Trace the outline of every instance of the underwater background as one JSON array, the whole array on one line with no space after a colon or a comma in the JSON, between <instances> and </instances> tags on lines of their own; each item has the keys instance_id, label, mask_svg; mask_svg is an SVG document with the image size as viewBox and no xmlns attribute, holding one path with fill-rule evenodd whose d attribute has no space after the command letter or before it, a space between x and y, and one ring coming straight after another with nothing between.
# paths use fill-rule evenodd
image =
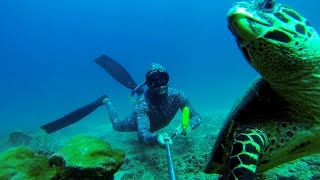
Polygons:
<instances>
[{"instance_id":1,"label":"underwater background","mask_svg":"<svg viewBox=\"0 0 320 180\"><path fill-rule=\"evenodd\" d=\"M127 69L138 83L143 81L145 72L150 63L157 62L163 65L170 73L170 86L184 90L200 112L222 110L229 109L257 75L243 58L234 41L233 37L227 28L226 13L235 1L229 1L155 0L151 1L143 0L134 1L126 0L95 0L91 1L57 0L1 0L0 5L0 65L1 99L0 103L1 135L16 129L33 129L93 100L103 94L109 95L116 106L121 107L124 115L130 113L130 104L128 100L129 91L114 80L92 61L103 53L115 59ZM320 21L317 11L319 2L315 0L302 1L294 0L282 0L281 3L290 5L310 19L310 22L319 27ZM99 110L93 115L106 120L106 111Z\"/></svg>"},{"instance_id":2,"label":"underwater background","mask_svg":"<svg viewBox=\"0 0 320 180\"><path fill-rule=\"evenodd\" d=\"M108 95L122 118L130 114L132 105L128 98L130 91L117 82L92 60L103 54L107 54L125 67L138 83L142 82L148 65L153 62L162 64L170 74L170 86L184 91L189 97L191 102L200 113L205 116L201 126L205 127L209 124L218 130L233 105L258 75L247 63L238 49L231 33L227 27L226 14L235 1L191 0L89 0L0 0L0 92L1 96L0 105L0 137L5 141L8 134L13 131L22 131L30 133L39 131L40 126L61 117L71 111L94 100L104 94ZM138 144L136 133L121 133L113 131L105 107L101 107L93 113L76 124L53 134L51 139L58 140L82 133L102 136L117 148L127 149ZM279 0L280 3L290 6L309 19L318 31L320 26L319 9L320 2L316 0ZM199 129L198 134L210 134L212 129L208 128ZM173 125L181 121L177 117ZM3 145L0 150L6 149Z\"/></svg>"}]
</instances>

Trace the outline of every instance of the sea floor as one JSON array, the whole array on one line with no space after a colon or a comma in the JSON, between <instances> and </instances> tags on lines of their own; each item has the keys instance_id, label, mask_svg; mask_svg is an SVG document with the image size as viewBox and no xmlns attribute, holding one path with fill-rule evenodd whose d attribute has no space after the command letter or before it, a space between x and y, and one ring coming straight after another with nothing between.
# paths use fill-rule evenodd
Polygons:
<instances>
[{"instance_id":1,"label":"sea floor","mask_svg":"<svg viewBox=\"0 0 320 180\"><path fill-rule=\"evenodd\" d=\"M155 180L165 180L169 179L167 162L166 157L166 150L156 146L152 146L144 145L138 142L136 132L117 132L113 130L110 123L94 123L90 122L90 124L82 123L74 125L50 135L41 136L40 143L30 145L36 149L44 149L48 151L55 151L73 136L80 133L89 135L100 138L110 143L113 148L123 150L126 154L125 162L120 169L115 175L115 180L132 180L136 179ZM174 138L171 148L171 152L175 169L178 179L189 180L210 180L218 179L218 175L214 174L204 174L202 170L206 162L227 113L227 111L218 111L214 112L202 113L203 119L203 123L196 129L186 136L179 135ZM320 179L320 154L307 157L274 168L260 176L261 179L312 179ZM175 120L167 127L159 132L166 132L170 135L174 133L174 130L180 122L178 115ZM3 137L0 143L0 152L11 147L7 141L7 137Z\"/></svg>"}]
</instances>

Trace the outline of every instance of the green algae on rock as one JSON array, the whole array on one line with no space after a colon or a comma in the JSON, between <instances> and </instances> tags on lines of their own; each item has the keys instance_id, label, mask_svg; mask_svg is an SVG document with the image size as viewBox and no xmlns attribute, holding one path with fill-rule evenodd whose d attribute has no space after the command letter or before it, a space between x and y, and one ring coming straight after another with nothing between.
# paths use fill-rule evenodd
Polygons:
<instances>
[{"instance_id":1,"label":"green algae on rock","mask_svg":"<svg viewBox=\"0 0 320 180\"><path fill-rule=\"evenodd\" d=\"M54 165L59 166L63 165L65 169L66 173L66 178L77 178L102 179L113 179L113 175L119 170L124 161L125 155L121 150L113 150L110 144L102 140L84 135L78 135L65 144L62 148L52 155L50 159L50 163Z\"/></svg>"},{"instance_id":2,"label":"green algae on rock","mask_svg":"<svg viewBox=\"0 0 320 180\"><path fill-rule=\"evenodd\" d=\"M50 167L47 157L45 155L37 154L32 150L25 147L17 147L9 149L0 155L0 179L27 179L31 180L42 179L44 180L49 179L54 179L60 177L60 173L62 172L60 167Z\"/></svg>"}]
</instances>

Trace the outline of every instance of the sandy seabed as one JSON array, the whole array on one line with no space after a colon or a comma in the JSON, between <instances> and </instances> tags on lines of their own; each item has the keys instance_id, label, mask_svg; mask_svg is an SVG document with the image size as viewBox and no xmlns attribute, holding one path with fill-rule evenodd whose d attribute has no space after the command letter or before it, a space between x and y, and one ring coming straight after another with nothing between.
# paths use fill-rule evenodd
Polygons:
<instances>
[{"instance_id":1,"label":"sandy seabed","mask_svg":"<svg viewBox=\"0 0 320 180\"><path fill-rule=\"evenodd\" d=\"M74 125L50 135L41 136L41 142L31 146L36 149L44 149L54 151L60 147L73 136L80 133L89 135L100 138L110 143L113 148L123 150L126 154L125 162L120 169L115 175L115 180L145 180L165 180L169 179L167 162L165 149L155 146L142 145L138 140L136 132L115 132L112 128L110 123L94 122L90 121L90 123L81 123ZM220 129L223 125L226 116L229 111L223 110L221 111L202 113L203 121L199 127L186 136L179 135L174 138L171 148L171 152L175 169L178 179L191 180L210 180L218 179L218 175L214 174L206 174L202 172ZM320 179L320 154L306 157L274 168L260 176L260 179ZM174 129L179 125L180 121L181 115L177 115L170 125L158 132L166 132L170 135L174 133ZM7 141L7 137L3 137L1 142L0 151L11 148Z\"/></svg>"}]
</instances>

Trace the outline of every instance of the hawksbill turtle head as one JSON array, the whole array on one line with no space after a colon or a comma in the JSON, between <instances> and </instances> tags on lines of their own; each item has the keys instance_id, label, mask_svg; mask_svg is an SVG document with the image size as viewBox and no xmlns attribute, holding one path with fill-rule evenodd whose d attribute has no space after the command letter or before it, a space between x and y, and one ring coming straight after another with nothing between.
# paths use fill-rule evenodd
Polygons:
<instances>
[{"instance_id":1,"label":"hawksbill turtle head","mask_svg":"<svg viewBox=\"0 0 320 180\"><path fill-rule=\"evenodd\" d=\"M236 39L238 45L250 65L259 72L262 77L267 80L270 84L287 82L295 78L319 68L320 54L320 41L319 36L315 30L306 19L293 9L281 5L270 0L257 0L252 2L241 2L235 3L228 13L228 25Z\"/></svg>"}]
</instances>

